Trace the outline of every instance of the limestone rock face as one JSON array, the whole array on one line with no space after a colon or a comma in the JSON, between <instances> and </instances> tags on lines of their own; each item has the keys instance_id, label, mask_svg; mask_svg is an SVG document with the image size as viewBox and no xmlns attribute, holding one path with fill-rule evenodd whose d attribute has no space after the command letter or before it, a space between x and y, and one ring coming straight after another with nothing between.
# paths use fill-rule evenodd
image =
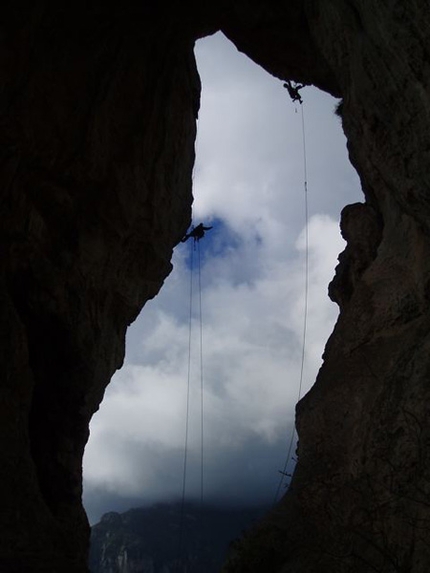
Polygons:
<instances>
[{"instance_id":1,"label":"limestone rock face","mask_svg":"<svg viewBox=\"0 0 430 573\"><path fill-rule=\"evenodd\" d=\"M342 117L351 159L362 179L365 203L344 210L342 227L348 242L329 292L341 307L340 319L326 347L324 364L313 389L298 405L299 461L290 490L257 532L245 541L227 567L229 571L294 572L428 572L430 561L428 541L429 511L429 298L430 16L427 1L255 0L118 3L113 7L90 0L84 4L16 1L2 5L0 109L0 199L1 203L0 312L2 326L0 406L0 571L85 572L89 530L81 503L81 463L90 420L115 369L123 362L125 331L148 299L156 295L170 269L171 251L189 224L196 115L199 103L199 81L192 52L194 40L219 28L255 61L277 77L312 83L343 99Z\"/></svg>"},{"instance_id":2,"label":"limestone rock face","mask_svg":"<svg viewBox=\"0 0 430 573\"><path fill-rule=\"evenodd\" d=\"M123 363L125 331L145 302L156 294L169 271L172 249L189 225L191 198L191 174L194 158L195 120L199 104L199 81L192 52L194 41L172 21L152 8L103 9L88 1L86 9L67 8L61 3L38 8L32 3L13 3L6 18L2 18L1 151L1 199L2 217L1 266L2 382L0 392L0 500L1 512L0 571L85 571L89 529L82 505L82 455L88 436L88 424L114 371Z\"/></svg>"},{"instance_id":3,"label":"limestone rock face","mask_svg":"<svg viewBox=\"0 0 430 573\"><path fill-rule=\"evenodd\" d=\"M340 306L340 317L325 350L324 363L313 388L296 407L299 439L297 467L288 493L257 530L244 539L241 550L231 557L225 571L244 572L264 571L337 573L427 571L430 563L429 534L429 382L429 185L428 164L430 144L429 117L429 12L424 3L381 2L377 3L351 2L304 2L310 33L336 79L335 84L343 98L342 117L351 159L360 174L366 202L344 209L341 228L348 243L329 291Z\"/></svg>"}]
</instances>

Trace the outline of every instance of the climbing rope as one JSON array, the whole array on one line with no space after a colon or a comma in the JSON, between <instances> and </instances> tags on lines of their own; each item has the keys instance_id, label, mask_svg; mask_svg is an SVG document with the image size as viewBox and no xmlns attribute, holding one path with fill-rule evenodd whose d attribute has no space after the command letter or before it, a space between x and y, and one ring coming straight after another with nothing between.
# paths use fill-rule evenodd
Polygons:
<instances>
[{"instance_id":1,"label":"climbing rope","mask_svg":"<svg viewBox=\"0 0 430 573\"><path fill-rule=\"evenodd\" d=\"M301 109L302 143L303 143L303 168L304 190L304 205L305 227L305 275L304 298L304 314L303 319L302 342L301 362L299 380L299 387L298 391L297 402L301 399L304 374L304 369L306 352L307 332L308 306L309 282L309 240L308 223L309 219L308 208L308 188L307 165L306 138L304 112L304 105L301 99L295 98L292 102L299 101ZM292 476L287 472L296 433L295 424L293 426L288 446L287 453L283 469L279 471L281 475L273 502L273 506L277 503L280 492L285 479Z\"/></svg>"},{"instance_id":2,"label":"climbing rope","mask_svg":"<svg viewBox=\"0 0 430 573\"><path fill-rule=\"evenodd\" d=\"M191 373L191 352L192 330L192 310L193 288L193 276L194 254L193 246L191 241L190 264L190 274L189 297L189 326L188 349L187 380L185 428L183 465L182 486L182 490L180 512L179 535L178 550L178 569L179 571L183 549L184 516L185 512L186 483L187 473L188 444L189 424L190 389Z\"/></svg>"},{"instance_id":3,"label":"climbing rope","mask_svg":"<svg viewBox=\"0 0 430 573\"><path fill-rule=\"evenodd\" d=\"M201 263L200 241L197 241L198 265L198 281L199 303L199 317L200 349L200 517L200 534L199 536L200 552L203 551L205 535L204 500L204 444L204 416L205 412L204 405L204 377L203 354L203 324L202 301Z\"/></svg>"},{"instance_id":4,"label":"climbing rope","mask_svg":"<svg viewBox=\"0 0 430 573\"><path fill-rule=\"evenodd\" d=\"M201 267L200 245L200 241L197 241L198 263L198 278L199 300L200 351L200 415L201 413L200 422L200 446L201 444L200 459L201 463L200 468L200 502L201 520L202 530L203 528L203 511L204 489L204 380L203 371L204 373L203 364L203 328L202 305Z\"/></svg>"},{"instance_id":5,"label":"climbing rope","mask_svg":"<svg viewBox=\"0 0 430 573\"><path fill-rule=\"evenodd\" d=\"M188 349L187 380L186 403L186 413L182 485L179 531L178 570L181 568L181 562L183 555L184 529L185 527L185 508L188 454L190 407L191 371L192 335L193 293L194 255L197 247L198 285L199 301L199 306L198 311L199 315L200 345L200 456L200 506L201 532L203 528L204 475L204 387L203 364L203 329L202 306L201 267L200 240L190 241L191 248L190 251L190 275L189 298L189 326Z\"/></svg>"}]
</instances>

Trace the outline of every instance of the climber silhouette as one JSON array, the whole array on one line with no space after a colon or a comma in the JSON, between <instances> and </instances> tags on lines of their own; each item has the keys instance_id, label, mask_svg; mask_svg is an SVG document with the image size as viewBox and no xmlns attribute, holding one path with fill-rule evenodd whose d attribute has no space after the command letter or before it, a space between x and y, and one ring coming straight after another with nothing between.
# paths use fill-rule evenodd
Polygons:
<instances>
[{"instance_id":1,"label":"climber silhouette","mask_svg":"<svg viewBox=\"0 0 430 573\"><path fill-rule=\"evenodd\" d=\"M206 231L212 229L212 226L206 227L201 223L198 225L185 235L181 241L182 242L186 242L189 238L193 238L195 242L198 241L204 237Z\"/></svg>"},{"instance_id":2,"label":"climber silhouette","mask_svg":"<svg viewBox=\"0 0 430 573\"><path fill-rule=\"evenodd\" d=\"M293 85L291 81L287 81L283 86L287 89L290 96L294 104L297 100L301 105L303 102L299 92L304 86L305 88L304 84L297 84Z\"/></svg>"}]
</instances>

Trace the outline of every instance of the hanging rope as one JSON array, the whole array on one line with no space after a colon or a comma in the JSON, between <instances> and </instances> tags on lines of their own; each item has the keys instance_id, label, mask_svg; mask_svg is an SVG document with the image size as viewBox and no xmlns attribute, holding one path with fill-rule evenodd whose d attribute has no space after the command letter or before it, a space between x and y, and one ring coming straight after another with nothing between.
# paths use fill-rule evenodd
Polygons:
<instances>
[{"instance_id":1,"label":"hanging rope","mask_svg":"<svg viewBox=\"0 0 430 573\"><path fill-rule=\"evenodd\" d=\"M183 544L185 523L185 507L188 453L189 431L190 405L191 371L192 327L193 289L194 253L197 246L197 264L198 270L199 314L200 346L200 508L201 530L203 536L203 512L204 490L204 387L203 364L203 330L202 307L201 268L200 243L199 239L190 242L191 247L190 254L190 277L189 300L189 329L188 352L187 390L186 405L186 415L184 449L184 457L182 483L182 492L179 531L178 570L180 569L183 556Z\"/></svg>"},{"instance_id":2,"label":"hanging rope","mask_svg":"<svg viewBox=\"0 0 430 573\"><path fill-rule=\"evenodd\" d=\"M301 361L297 402L301 399L304 374L304 370L306 351L307 328L308 308L309 280L309 241L308 222L309 218L308 211L308 198L307 163L306 140L304 112L304 105L299 95L293 99L291 92L292 102L299 101L301 109L302 139L303 145L303 167L304 189L305 241L305 275L304 298L304 314L303 321ZM285 478L292 476L287 472L296 433L295 425L293 425L286 456L285 462L282 470L280 470L281 475L273 502L273 506L277 503L280 492ZM296 87L292 89L295 89L297 94L299 89L304 86Z\"/></svg>"},{"instance_id":3,"label":"hanging rope","mask_svg":"<svg viewBox=\"0 0 430 573\"><path fill-rule=\"evenodd\" d=\"M199 301L200 335L200 551L203 551L204 543L205 520L204 519L204 447L204 378L203 355L203 325L202 302L201 268L200 241L197 241L198 263L198 279Z\"/></svg>"},{"instance_id":4,"label":"hanging rope","mask_svg":"<svg viewBox=\"0 0 430 573\"><path fill-rule=\"evenodd\" d=\"M304 114L304 105L301 103L303 154L303 158L304 194L305 222L305 295L304 308L303 331L303 337L301 367L298 400L299 401L301 397L303 379L306 347L307 328L308 306L309 282L309 237L308 224L309 220L308 207L308 191L307 168L306 136Z\"/></svg>"},{"instance_id":5,"label":"hanging rope","mask_svg":"<svg viewBox=\"0 0 430 573\"><path fill-rule=\"evenodd\" d=\"M190 258L190 275L189 298L189 326L188 349L187 381L186 404L186 415L185 428L184 449L182 487L182 491L180 513L179 533L178 554L178 572L180 569L180 565L182 557L183 549L184 515L185 511L186 481L187 473L188 444L189 424L190 387L191 373L191 351L192 329L192 310L193 288L193 275L194 253L192 242L191 241Z\"/></svg>"},{"instance_id":6,"label":"hanging rope","mask_svg":"<svg viewBox=\"0 0 430 573\"><path fill-rule=\"evenodd\" d=\"M202 305L201 267L200 245L200 241L197 241L198 263L198 278L199 300L200 336L200 415L201 413L200 422L200 428L201 432L200 437L200 446L201 444L200 459L201 463L200 470L200 498L201 520L203 525L203 511L204 489L204 380L203 371L204 373L203 364L203 328Z\"/></svg>"}]
</instances>

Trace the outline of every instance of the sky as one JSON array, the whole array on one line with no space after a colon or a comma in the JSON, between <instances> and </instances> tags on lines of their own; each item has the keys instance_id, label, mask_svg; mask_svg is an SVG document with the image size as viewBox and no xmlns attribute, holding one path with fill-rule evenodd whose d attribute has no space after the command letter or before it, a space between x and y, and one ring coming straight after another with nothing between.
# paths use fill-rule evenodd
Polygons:
<instances>
[{"instance_id":1,"label":"sky","mask_svg":"<svg viewBox=\"0 0 430 573\"><path fill-rule=\"evenodd\" d=\"M195 53L203 87L196 146L196 161L193 177L193 222L214 226L195 249L190 241L176 246L172 260L174 268L156 299L149 301L127 334L125 364L108 386L103 403L91 422L91 434L84 458L84 504L91 524L97 522L104 513L180 499L182 494L188 379L189 399L186 500L200 499L201 483L201 374L203 370L203 406L204 416L203 479L204 501L224 505L272 505L294 427L294 410L299 394L304 327L306 238L304 152L305 147L308 208L307 224L309 273L306 339L301 397L315 381L326 341L339 313L336 305L328 299L327 288L344 245L339 229L340 210L347 204L363 200L358 177L348 161L345 138L334 110L337 100L312 87L302 89L303 107L292 103L282 84L242 54L220 33L197 42Z\"/></svg>"}]
</instances>

